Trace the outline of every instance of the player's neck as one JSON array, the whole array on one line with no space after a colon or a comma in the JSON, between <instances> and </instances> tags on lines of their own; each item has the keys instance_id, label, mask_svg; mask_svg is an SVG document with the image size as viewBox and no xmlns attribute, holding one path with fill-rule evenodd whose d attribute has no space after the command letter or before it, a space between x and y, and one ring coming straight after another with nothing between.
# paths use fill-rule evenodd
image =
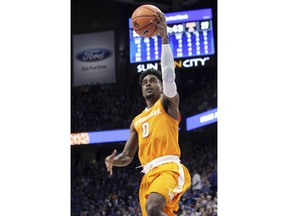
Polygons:
<instances>
[{"instance_id":1,"label":"player's neck","mask_svg":"<svg viewBox=\"0 0 288 216\"><path fill-rule=\"evenodd\" d=\"M146 99L146 104L148 109L152 107L153 107L153 105L157 102L159 98L157 99L158 98L154 98L152 99Z\"/></svg>"}]
</instances>

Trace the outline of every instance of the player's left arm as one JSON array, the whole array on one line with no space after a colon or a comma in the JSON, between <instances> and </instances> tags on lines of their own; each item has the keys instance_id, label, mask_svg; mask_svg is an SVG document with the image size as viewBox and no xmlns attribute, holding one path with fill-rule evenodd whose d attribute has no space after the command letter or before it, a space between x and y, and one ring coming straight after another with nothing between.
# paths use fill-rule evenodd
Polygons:
<instances>
[{"instance_id":1,"label":"player's left arm","mask_svg":"<svg viewBox=\"0 0 288 216\"><path fill-rule=\"evenodd\" d=\"M170 47L169 40L167 32L167 25L165 15L162 13L158 13L157 12L156 17L158 21L158 24L156 24L162 40L161 66L163 83L163 96L161 97L161 101L169 115L175 119L178 120L179 110L179 96L177 91L177 87L175 81L175 77L176 77L175 73L174 60L172 52Z\"/></svg>"}]
</instances>

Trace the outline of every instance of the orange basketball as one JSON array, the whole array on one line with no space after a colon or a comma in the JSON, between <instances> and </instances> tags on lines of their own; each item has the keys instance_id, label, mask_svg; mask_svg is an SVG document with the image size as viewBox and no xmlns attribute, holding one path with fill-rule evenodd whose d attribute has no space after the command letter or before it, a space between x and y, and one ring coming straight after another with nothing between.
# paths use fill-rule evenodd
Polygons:
<instances>
[{"instance_id":1,"label":"orange basketball","mask_svg":"<svg viewBox=\"0 0 288 216\"><path fill-rule=\"evenodd\" d=\"M132 26L133 30L139 35L143 37L152 37L158 34L158 30L155 24L150 22L150 20L158 22L154 14L156 12L161 12L161 10L155 6L153 5L147 4L139 7L134 11L131 18Z\"/></svg>"}]
</instances>

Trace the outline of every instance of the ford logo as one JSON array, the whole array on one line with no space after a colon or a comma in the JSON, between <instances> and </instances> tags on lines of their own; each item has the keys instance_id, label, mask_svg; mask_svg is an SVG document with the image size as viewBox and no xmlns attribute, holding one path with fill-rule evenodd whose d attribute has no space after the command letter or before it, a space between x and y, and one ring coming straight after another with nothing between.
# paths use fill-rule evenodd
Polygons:
<instances>
[{"instance_id":1,"label":"ford logo","mask_svg":"<svg viewBox=\"0 0 288 216\"><path fill-rule=\"evenodd\" d=\"M87 62L91 62L103 60L109 57L112 53L110 50L105 49L101 49L97 48L99 49L90 49L82 51L77 54L76 53L76 58L81 61Z\"/></svg>"}]
</instances>

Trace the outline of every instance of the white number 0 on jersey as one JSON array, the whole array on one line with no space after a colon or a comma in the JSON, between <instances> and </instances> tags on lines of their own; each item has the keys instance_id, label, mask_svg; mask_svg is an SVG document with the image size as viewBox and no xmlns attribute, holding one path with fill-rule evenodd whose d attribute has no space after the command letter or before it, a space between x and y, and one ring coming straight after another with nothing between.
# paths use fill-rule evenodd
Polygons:
<instances>
[{"instance_id":1,"label":"white number 0 on jersey","mask_svg":"<svg viewBox=\"0 0 288 216\"><path fill-rule=\"evenodd\" d=\"M143 138L148 136L149 134L149 124L150 123L146 122L142 124L142 129L143 131L142 136Z\"/></svg>"}]
</instances>

